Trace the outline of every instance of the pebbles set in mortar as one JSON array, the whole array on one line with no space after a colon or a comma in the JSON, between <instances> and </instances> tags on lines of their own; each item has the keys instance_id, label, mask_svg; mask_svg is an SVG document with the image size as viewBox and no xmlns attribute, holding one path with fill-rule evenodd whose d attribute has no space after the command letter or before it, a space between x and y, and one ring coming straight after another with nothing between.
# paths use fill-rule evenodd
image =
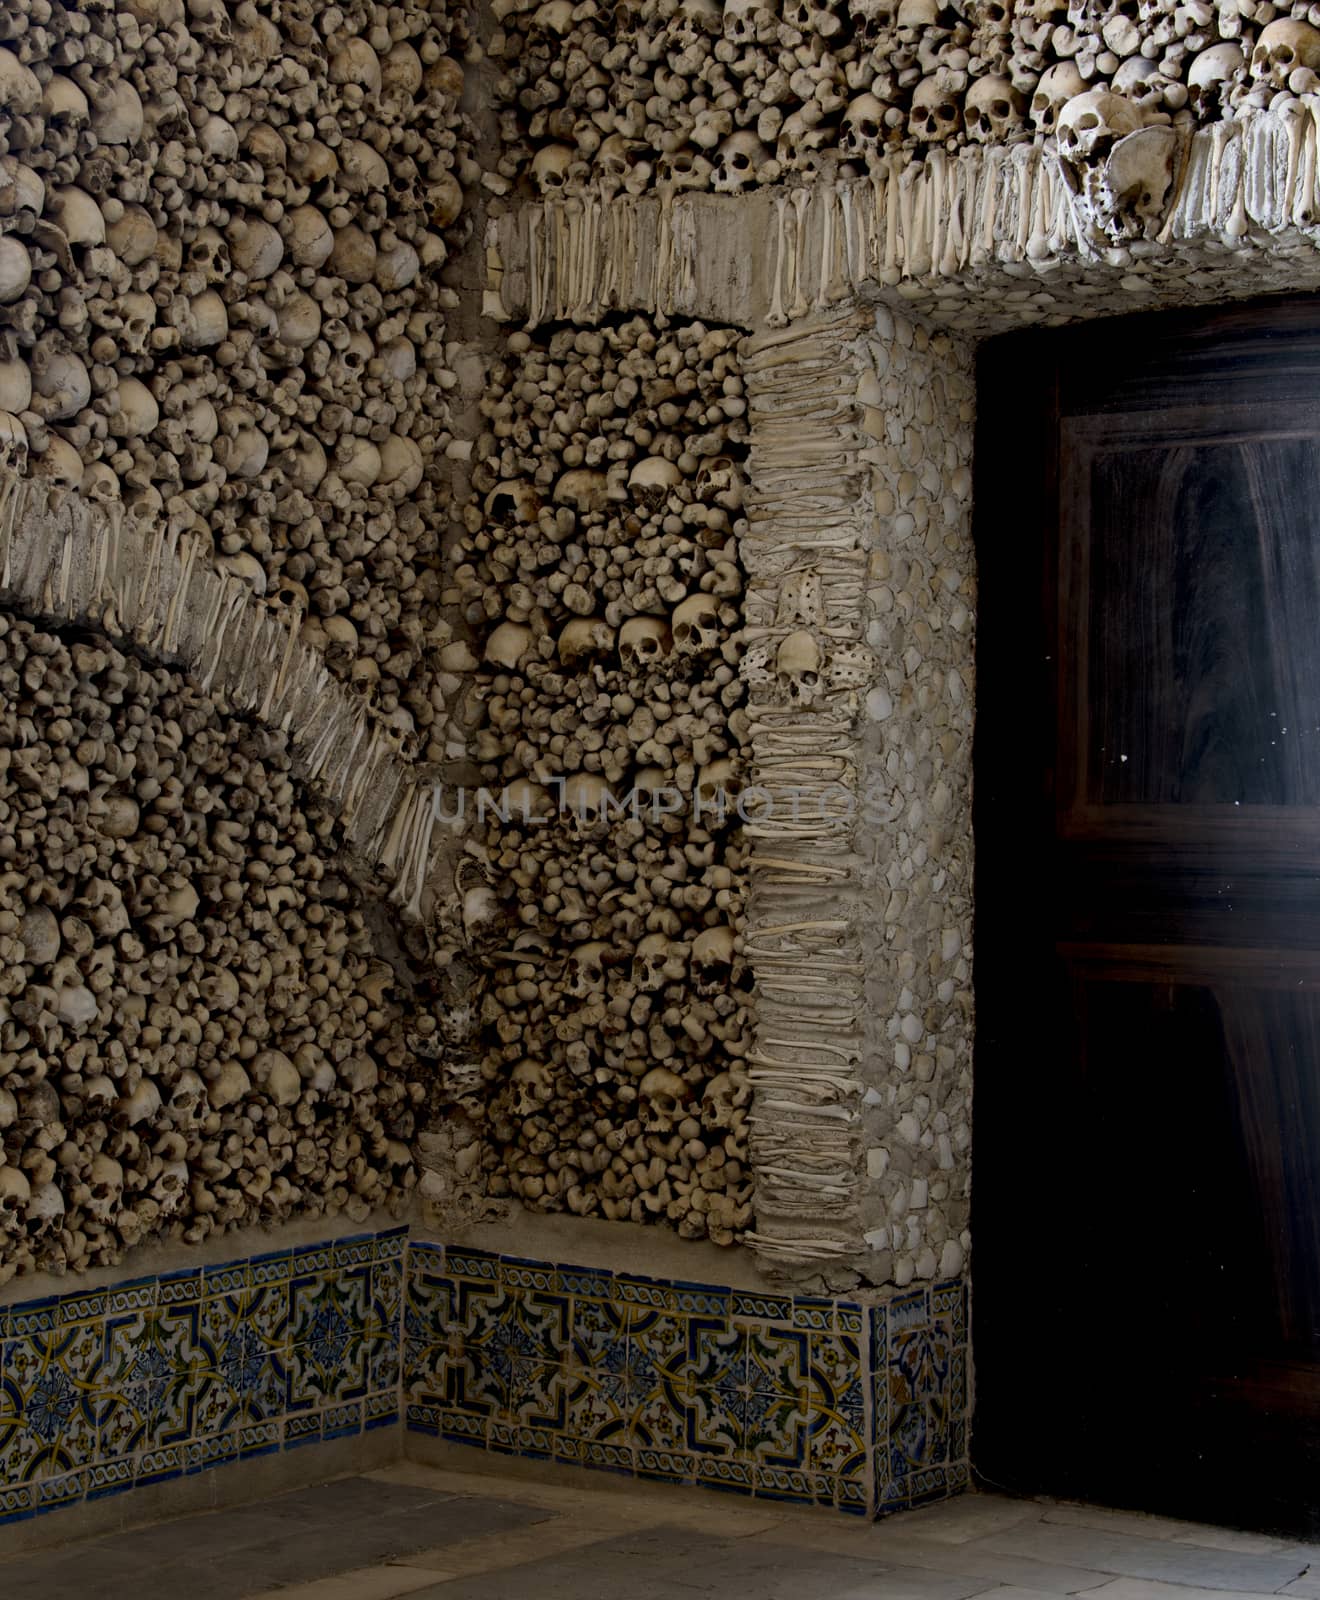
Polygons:
<instances>
[{"instance_id":1,"label":"pebbles set in mortar","mask_svg":"<svg viewBox=\"0 0 1320 1600\"><path fill-rule=\"evenodd\" d=\"M1151 122L1192 128L1252 106L1276 108L1320 88L1320 8L1306 0L1278 7L1269 0L1009 0L829 0L663 0L644 6L635 0L494 0L501 27L489 49L500 62L505 150L498 172L551 195L590 183L640 194L654 184L728 192L841 165L860 175L890 151L927 152L971 142L1001 144L1034 139L1056 140L1063 155L1085 161Z\"/></svg>"},{"instance_id":2,"label":"pebbles set in mortar","mask_svg":"<svg viewBox=\"0 0 1320 1600\"><path fill-rule=\"evenodd\" d=\"M298 609L331 663L376 699L410 745L435 758L445 755L435 568L446 509L449 430L446 314L457 303L437 274L466 233L460 183L476 181L459 106L466 35L462 14L426 3L321 5L318 0L99 0L71 9L47 0L23 0L0 15L0 452L97 499L124 501L129 517L210 538L219 559L273 604Z\"/></svg>"},{"instance_id":3,"label":"pebbles set in mortar","mask_svg":"<svg viewBox=\"0 0 1320 1600\"><path fill-rule=\"evenodd\" d=\"M517 332L492 374L474 477L485 503L470 507L469 534L455 579L478 640L481 720L474 748L485 787L509 798L507 822L489 810L471 845L486 882L468 888L464 913L486 970L465 1107L481 1128L485 1188L539 1209L676 1223L681 1234L729 1243L750 1220L745 1055L751 1043L747 975L739 939L747 877L735 803L746 724L735 646L743 581L738 555L746 429L736 332L689 322L667 327L638 318L592 330L557 330L543 344ZM606 794L635 809L604 816Z\"/></svg>"},{"instance_id":4,"label":"pebbles set in mortar","mask_svg":"<svg viewBox=\"0 0 1320 1600\"><path fill-rule=\"evenodd\" d=\"M136 1241L164 1236L196 1243L215 1230L260 1221L343 1211L361 1220L377 1205L399 1202L414 1180L409 1146L424 1088L407 1077L419 1040L434 1025L399 1005L393 968L375 959L360 892L336 869L334 820L309 802L292 779L284 737L228 717L175 670L148 667L95 634L64 638L0 614L0 990L0 1283L35 1266L59 1271L113 1263Z\"/></svg>"}]
</instances>

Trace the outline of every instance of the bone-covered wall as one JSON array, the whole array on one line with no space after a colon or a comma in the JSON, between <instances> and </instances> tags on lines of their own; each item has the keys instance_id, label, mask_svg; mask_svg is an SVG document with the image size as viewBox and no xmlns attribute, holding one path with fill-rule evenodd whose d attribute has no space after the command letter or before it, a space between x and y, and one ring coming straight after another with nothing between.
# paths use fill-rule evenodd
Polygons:
<instances>
[{"instance_id":1,"label":"bone-covered wall","mask_svg":"<svg viewBox=\"0 0 1320 1600\"><path fill-rule=\"evenodd\" d=\"M451 477L447 322L458 300L440 274L467 234L461 185L476 180L461 100L467 32L464 11L443 6L131 0L75 7L39 1L6 8L0 27L0 442L34 472L102 501L121 501L132 521L202 535L219 561L276 606L303 614L306 637L392 721L404 742L437 761L447 754L438 566Z\"/></svg>"},{"instance_id":2,"label":"bone-covered wall","mask_svg":"<svg viewBox=\"0 0 1320 1600\"><path fill-rule=\"evenodd\" d=\"M480 178L463 109L469 20L461 6L122 0L71 6L33 0L0 15L0 465L38 479L41 495L0 494L0 1276L110 1264L133 1244L300 1216L398 1209L415 1180L412 1145L435 1089L425 1070L441 1013L423 932L398 930L376 900L411 856L406 915L416 921L429 859L413 836L419 796L400 807L409 762L453 759L457 678L442 591L443 542L452 512L460 297L449 278L471 230L465 195ZM376 817L351 833L342 800L350 790ZM265 690L239 681L271 649Z\"/></svg>"},{"instance_id":3,"label":"bone-covered wall","mask_svg":"<svg viewBox=\"0 0 1320 1600\"><path fill-rule=\"evenodd\" d=\"M750 1221L747 1127L748 978L740 947L746 876L737 807L747 726L735 641L742 617L742 467L747 429L737 330L633 318L536 339L516 332L489 377L469 524L455 579L480 640L479 690L483 714L474 734L484 813L473 817L467 923L485 956L485 994L467 1046L474 1054L466 1108L484 1135L485 1190L539 1209L675 1223L682 1235L729 1243Z\"/></svg>"},{"instance_id":4,"label":"bone-covered wall","mask_svg":"<svg viewBox=\"0 0 1320 1600\"><path fill-rule=\"evenodd\" d=\"M757 185L866 171L879 157L904 149L915 159L967 143L1002 145L1046 138L1068 156L1085 157L1150 124L1190 129L1249 108L1281 108L1320 87L1320 20L1308 0L1281 6L1249 0L1037 0L1017 4L996 0L857 0L852 4L814 0L661 0L656 4L498 0L500 26L489 46L498 63L504 146L499 171L504 183L551 195L593 187L639 194L657 186L736 193Z\"/></svg>"},{"instance_id":5,"label":"bone-covered wall","mask_svg":"<svg viewBox=\"0 0 1320 1600\"><path fill-rule=\"evenodd\" d=\"M986 3L658 0L316 5L313 0L31 0L0 15L0 466L39 478L41 494L0 502L0 796L14 841L0 868L0 1273L111 1262L131 1243L309 1212L396 1206L415 1181L444 1217L523 1208L673 1226L682 1237L753 1245L764 1267L835 1289L955 1276L966 1260L970 1169L972 565L968 535L973 384L967 333L1077 314L1103 271L1110 299L1155 293L1176 221L1190 240L1180 279L1251 278L1264 196L1287 196L1270 284L1288 274L1314 216L1320 13L1253 0ZM1058 243L1085 212L1086 250Z\"/></svg>"},{"instance_id":6,"label":"bone-covered wall","mask_svg":"<svg viewBox=\"0 0 1320 1600\"><path fill-rule=\"evenodd\" d=\"M0 1086L0 1283L33 1267L57 1271L112 1264L134 1243L169 1237L197 1244L214 1231L260 1221L342 1212L360 1221L382 1204L398 1204L414 1180L410 1143L428 1088L414 1078L413 981L375 955L374 910L340 865L336 820L294 780L286 736L223 712L209 694L176 670L147 663L88 630L56 632L0 613Z\"/></svg>"}]
</instances>

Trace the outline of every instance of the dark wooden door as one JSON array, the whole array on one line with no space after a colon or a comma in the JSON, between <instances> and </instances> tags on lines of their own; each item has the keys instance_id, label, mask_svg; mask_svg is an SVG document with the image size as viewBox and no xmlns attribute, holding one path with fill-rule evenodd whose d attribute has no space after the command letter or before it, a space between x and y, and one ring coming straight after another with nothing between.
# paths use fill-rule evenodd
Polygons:
<instances>
[{"instance_id":1,"label":"dark wooden door","mask_svg":"<svg viewBox=\"0 0 1320 1600\"><path fill-rule=\"evenodd\" d=\"M976 1403L973 1464L992 1483L1245 1525L1320 1532L1320 302L1277 301L1214 315L1147 317L993 341L981 353L976 519L981 581L976 752L977 912L974 1198Z\"/></svg>"}]
</instances>

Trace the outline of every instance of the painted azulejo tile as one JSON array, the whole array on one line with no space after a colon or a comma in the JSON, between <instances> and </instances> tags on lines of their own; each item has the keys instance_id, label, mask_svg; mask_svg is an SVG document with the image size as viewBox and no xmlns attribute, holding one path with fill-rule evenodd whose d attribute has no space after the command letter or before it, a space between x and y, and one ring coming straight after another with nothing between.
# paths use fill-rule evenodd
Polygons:
<instances>
[{"instance_id":1,"label":"painted azulejo tile","mask_svg":"<svg viewBox=\"0 0 1320 1600\"><path fill-rule=\"evenodd\" d=\"M961 1282L937 1284L895 1296L886 1308L888 1413L887 1449L877 1452L877 1499L881 1507L906 1505L952 1492L966 1483L967 1346L966 1287Z\"/></svg>"},{"instance_id":2,"label":"painted azulejo tile","mask_svg":"<svg viewBox=\"0 0 1320 1600\"><path fill-rule=\"evenodd\" d=\"M406 1230L396 1229L296 1252L281 1251L0 1309L0 1522L286 1448L399 1420L400 1335ZM344 1396L356 1383L362 1395Z\"/></svg>"}]
</instances>

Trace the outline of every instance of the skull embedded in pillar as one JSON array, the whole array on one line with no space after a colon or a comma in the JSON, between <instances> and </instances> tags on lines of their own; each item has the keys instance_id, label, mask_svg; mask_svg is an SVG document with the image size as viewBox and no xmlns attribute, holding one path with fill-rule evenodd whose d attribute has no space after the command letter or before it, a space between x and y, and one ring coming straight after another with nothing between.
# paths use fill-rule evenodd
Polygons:
<instances>
[{"instance_id":1,"label":"skull embedded in pillar","mask_svg":"<svg viewBox=\"0 0 1320 1600\"><path fill-rule=\"evenodd\" d=\"M969 89L964 104L964 120L969 139L979 143L1007 143L1024 129L1024 102L1006 76L995 76L976 80Z\"/></svg>"},{"instance_id":2,"label":"skull embedded in pillar","mask_svg":"<svg viewBox=\"0 0 1320 1600\"><path fill-rule=\"evenodd\" d=\"M777 676L780 688L793 702L803 705L812 704L819 693L821 685L821 652L814 635L807 630L801 629L789 634L780 645L777 657Z\"/></svg>"}]
</instances>

